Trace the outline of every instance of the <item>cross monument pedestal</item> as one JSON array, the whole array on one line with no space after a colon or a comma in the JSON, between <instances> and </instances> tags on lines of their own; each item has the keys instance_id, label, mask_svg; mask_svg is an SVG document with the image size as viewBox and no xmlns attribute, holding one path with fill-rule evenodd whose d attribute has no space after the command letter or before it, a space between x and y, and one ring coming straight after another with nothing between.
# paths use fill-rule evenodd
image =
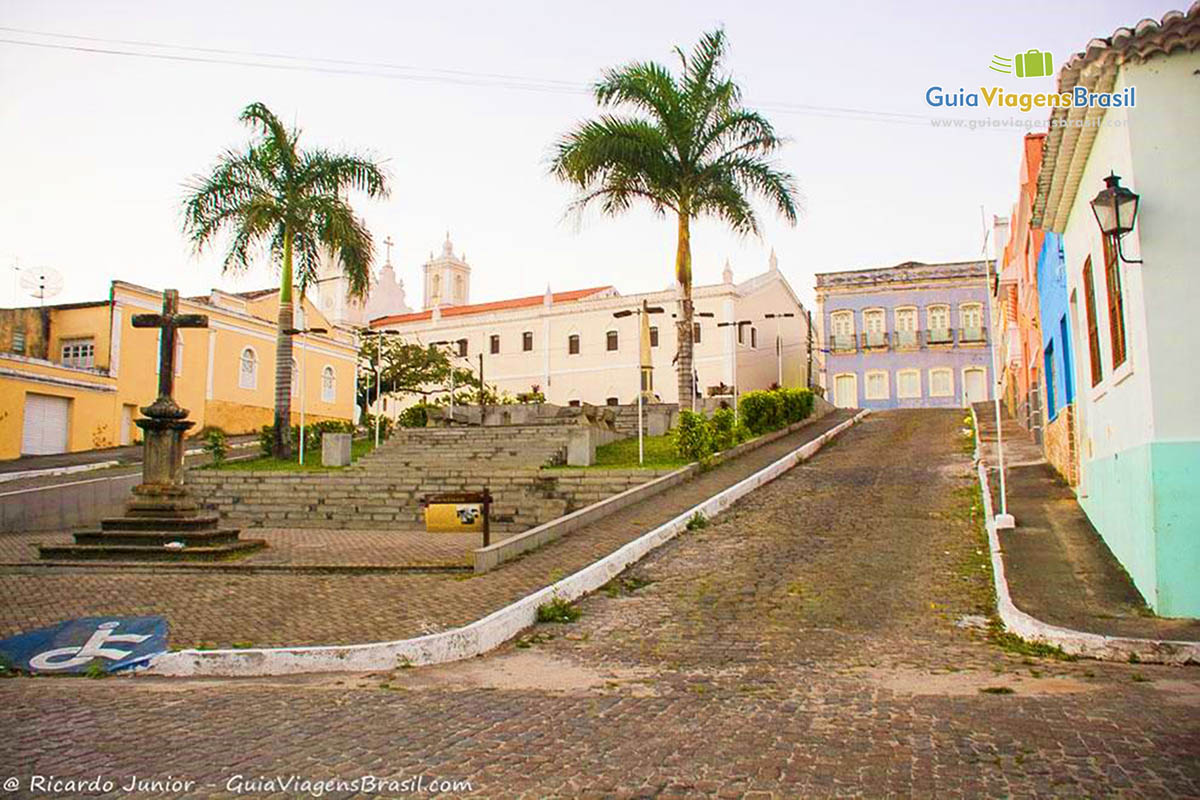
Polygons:
<instances>
[{"instance_id":1,"label":"cross monument pedestal","mask_svg":"<svg viewBox=\"0 0 1200 800\"><path fill-rule=\"evenodd\" d=\"M144 434L143 481L133 488L125 516L103 519L100 530L75 533L75 545L50 545L39 547L41 558L51 560L192 561L223 559L265 547L263 540L242 540L237 528L221 528L219 514L203 512L185 484L184 435L195 423L187 419L188 410L180 407L173 398L177 329L207 327L209 321L205 315L178 314L178 291L165 290L162 313L133 315L133 327L161 329L158 398L140 411L146 416L135 421Z\"/></svg>"}]
</instances>

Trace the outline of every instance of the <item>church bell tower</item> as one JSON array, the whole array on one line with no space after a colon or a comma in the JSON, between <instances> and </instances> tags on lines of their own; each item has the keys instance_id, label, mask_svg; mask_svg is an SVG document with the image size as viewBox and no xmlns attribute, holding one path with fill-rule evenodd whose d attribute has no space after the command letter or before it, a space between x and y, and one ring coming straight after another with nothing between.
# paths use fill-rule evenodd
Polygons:
<instances>
[{"instance_id":1,"label":"church bell tower","mask_svg":"<svg viewBox=\"0 0 1200 800\"><path fill-rule=\"evenodd\" d=\"M469 303L470 268L463 255L455 255L448 231L441 254L435 258L431 253L430 259L423 265L424 278L423 309L448 306L465 305Z\"/></svg>"}]
</instances>

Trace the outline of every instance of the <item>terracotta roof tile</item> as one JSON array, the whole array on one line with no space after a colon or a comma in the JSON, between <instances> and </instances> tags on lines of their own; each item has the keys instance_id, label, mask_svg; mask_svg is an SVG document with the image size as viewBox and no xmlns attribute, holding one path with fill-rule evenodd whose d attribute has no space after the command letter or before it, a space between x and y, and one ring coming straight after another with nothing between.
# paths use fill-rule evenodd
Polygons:
<instances>
[{"instance_id":1,"label":"terracotta roof tile","mask_svg":"<svg viewBox=\"0 0 1200 800\"><path fill-rule=\"evenodd\" d=\"M441 308L440 313L443 318L480 314L513 309L538 306L544 302L544 294L498 301L460 306L450 306ZM432 319L432 309L423 311L382 317L370 321L369 326L376 327L428 320ZM603 286L585 289L553 293L552 298L553 304L578 301L600 293L612 290L613 286Z\"/></svg>"}]
</instances>

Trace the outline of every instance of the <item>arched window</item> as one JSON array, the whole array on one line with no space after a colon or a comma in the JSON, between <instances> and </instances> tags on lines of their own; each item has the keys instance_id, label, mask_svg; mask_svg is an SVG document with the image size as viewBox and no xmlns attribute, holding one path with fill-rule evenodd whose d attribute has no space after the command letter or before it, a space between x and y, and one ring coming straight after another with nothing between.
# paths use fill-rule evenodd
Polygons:
<instances>
[{"instance_id":1,"label":"arched window","mask_svg":"<svg viewBox=\"0 0 1200 800\"><path fill-rule=\"evenodd\" d=\"M617 330L611 330L606 332L606 347L607 351L617 351L619 348L619 336Z\"/></svg>"},{"instance_id":2,"label":"arched window","mask_svg":"<svg viewBox=\"0 0 1200 800\"><path fill-rule=\"evenodd\" d=\"M830 317L831 337L831 350L855 350L855 329L853 312L849 310L843 310L832 313Z\"/></svg>"},{"instance_id":3,"label":"arched window","mask_svg":"<svg viewBox=\"0 0 1200 800\"><path fill-rule=\"evenodd\" d=\"M862 311L864 334L864 347L880 347L885 345L885 314L883 309L876 308ZM867 391L867 397L870 398L870 383L868 380Z\"/></svg>"},{"instance_id":4,"label":"arched window","mask_svg":"<svg viewBox=\"0 0 1200 800\"><path fill-rule=\"evenodd\" d=\"M322 371L322 401L326 403L333 403L336 399L336 377L335 372L332 366L326 365Z\"/></svg>"},{"instance_id":5,"label":"arched window","mask_svg":"<svg viewBox=\"0 0 1200 800\"><path fill-rule=\"evenodd\" d=\"M977 302L961 304L959 311L960 321L962 329L962 340L967 341L979 341L983 339L982 321L983 317L982 304Z\"/></svg>"},{"instance_id":6,"label":"arched window","mask_svg":"<svg viewBox=\"0 0 1200 800\"><path fill-rule=\"evenodd\" d=\"M951 340L950 327L950 311L948 305L932 305L927 307L926 311L928 331L928 342L933 343L946 343Z\"/></svg>"},{"instance_id":7,"label":"arched window","mask_svg":"<svg viewBox=\"0 0 1200 800\"><path fill-rule=\"evenodd\" d=\"M937 368L929 370L929 395L933 397L948 397L954 395L954 386L953 371L948 368Z\"/></svg>"},{"instance_id":8,"label":"arched window","mask_svg":"<svg viewBox=\"0 0 1200 800\"><path fill-rule=\"evenodd\" d=\"M889 398L890 391L889 382L889 375L887 371L879 370L870 370L865 373L865 398L875 400L885 400Z\"/></svg>"},{"instance_id":9,"label":"arched window","mask_svg":"<svg viewBox=\"0 0 1200 800\"><path fill-rule=\"evenodd\" d=\"M921 383L919 370L915 369L905 369L897 372L897 397L904 399L921 398Z\"/></svg>"},{"instance_id":10,"label":"arched window","mask_svg":"<svg viewBox=\"0 0 1200 800\"><path fill-rule=\"evenodd\" d=\"M258 363L257 356L253 348L247 347L241 353L239 365L239 388L252 390L257 388L257 371Z\"/></svg>"},{"instance_id":11,"label":"arched window","mask_svg":"<svg viewBox=\"0 0 1200 800\"><path fill-rule=\"evenodd\" d=\"M580 352L580 336L577 334L571 334L568 338L568 355L578 355Z\"/></svg>"},{"instance_id":12,"label":"arched window","mask_svg":"<svg viewBox=\"0 0 1200 800\"><path fill-rule=\"evenodd\" d=\"M464 280L462 275L456 275L454 281L454 287L455 299L460 302L464 300L465 296L465 287Z\"/></svg>"},{"instance_id":13,"label":"arched window","mask_svg":"<svg viewBox=\"0 0 1200 800\"><path fill-rule=\"evenodd\" d=\"M917 307L899 307L894 310L894 347L910 348L917 346Z\"/></svg>"},{"instance_id":14,"label":"arched window","mask_svg":"<svg viewBox=\"0 0 1200 800\"><path fill-rule=\"evenodd\" d=\"M529 331L522 332L522 348L525 353L533 350L534 342L533 332Z\"/></svg>"}]
</instances>

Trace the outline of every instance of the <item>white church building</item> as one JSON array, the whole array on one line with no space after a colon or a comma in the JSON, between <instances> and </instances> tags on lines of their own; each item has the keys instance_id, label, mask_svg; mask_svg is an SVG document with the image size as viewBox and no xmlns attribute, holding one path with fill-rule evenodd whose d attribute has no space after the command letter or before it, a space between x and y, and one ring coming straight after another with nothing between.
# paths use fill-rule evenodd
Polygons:
<instances>
[{"instance_id":1,"label":"white church building","mask_svg":"<svg viewBox=\"0 0 1200 800\"><path fill-rule=\"evenodd\" d=\"M654 368L652 393L662 402L677 403L675 315L679 305L675 289L624 296L610 285L580 288L482 303L470 303L471 268L447 238L440 254L422 265L422 310L409 310L388 258L364 308L346 304L344 286L337 278L321 282L321 309L339 324L385 331L408 342L426 345L443 342L456 365L478 371L481 354L487 386L514 395L539 390L549 403L608 405L636 403L639 383L639 315L615 315L641 308L643 301L663 312L650 315L651 356ZM773 385L808 386L812 370L809 321L806 309L779 270L773 251L766 272L736 283L727 263L721 283L694 287L696 379L702 395L727 394L736 386L739 394ZM412 398L397 398L384 411L397 410L412 403Z\"/></svg>"}]
</instances>

